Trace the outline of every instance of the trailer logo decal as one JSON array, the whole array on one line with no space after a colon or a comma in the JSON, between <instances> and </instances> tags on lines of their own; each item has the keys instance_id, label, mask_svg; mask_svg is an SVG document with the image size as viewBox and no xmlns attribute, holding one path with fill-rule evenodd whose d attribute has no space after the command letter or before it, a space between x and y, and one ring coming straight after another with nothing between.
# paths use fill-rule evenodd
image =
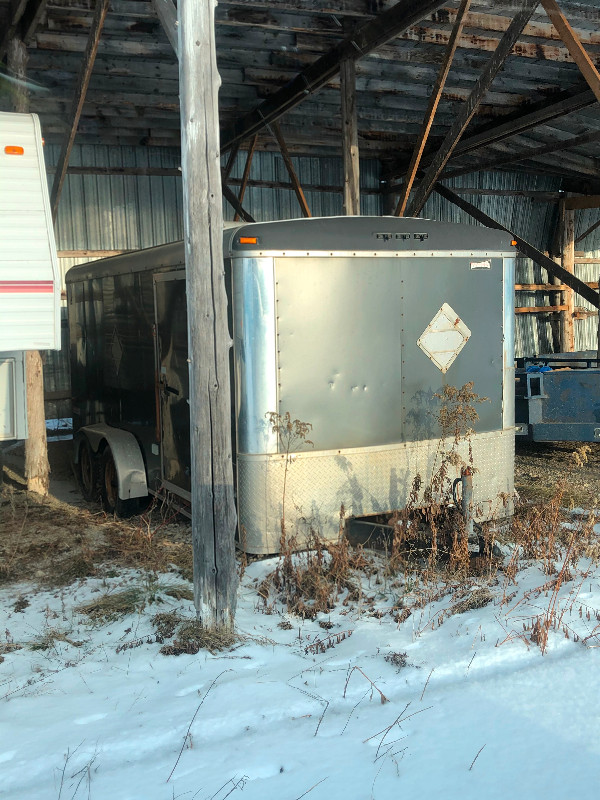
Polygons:
<instances>
[{"instance_id":1,"label":"trailer logo decal","mask_svg":"<svg viewBox=\"0 0 600 800\"><path fill-rule=\"evenodd\" d=\"M442 373L446 373L449 368L463 348L471 335L471 331L450 306L444 303L417 341L417 344Z\"/></svg>"},{"instance_id":2,"label":"trailer logo decal","mask_svg":"<svg viewBox=\"0 0 600 800\"><path fill-rule=\"evenodd\" d=\"M481 261L471 261L470 266L471 270L479 270L484 269L488 270L491 269L491 264L490 260L485 260Z\"/></svg>"}]
</instances>

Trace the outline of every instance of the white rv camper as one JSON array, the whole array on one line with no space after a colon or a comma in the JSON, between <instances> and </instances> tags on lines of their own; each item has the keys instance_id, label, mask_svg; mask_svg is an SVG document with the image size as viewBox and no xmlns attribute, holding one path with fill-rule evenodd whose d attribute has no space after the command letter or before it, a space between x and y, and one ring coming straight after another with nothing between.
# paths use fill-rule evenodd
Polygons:
<instances>
[{"instance_id":1,"label":"white rv camper","mask_svg":"<svg viewBox=\"0 0 600 800\"><path fill-rule=\"evenodd\" d=\"M33 350L60 349L60 298L61 284L51 215L40 125L36 115L0 112L0 441L27 438L24 351Z\"/></svg>"}]
</instances>

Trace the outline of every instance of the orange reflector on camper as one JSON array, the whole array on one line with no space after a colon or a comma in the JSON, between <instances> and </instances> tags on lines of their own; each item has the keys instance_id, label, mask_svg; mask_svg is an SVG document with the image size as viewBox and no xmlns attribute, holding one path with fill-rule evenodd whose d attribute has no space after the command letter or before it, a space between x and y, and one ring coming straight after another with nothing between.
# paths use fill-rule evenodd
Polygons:
<instances>
[{"instance_id":1,"label":"orange reflector on camper","mask_svg":"<svg viewBox=\"0 0 600 800\"><path fill-rule=\"evenodd\" d=\"M239 243L242 244L257 244L258 242L258 238L256 237L240 237L239 239Z\"/></svg>"},{"instance_id":2,"label":"orange reflector on camper","mask_svg":"<svg viewBox=\"0 0 600 800\"><path fill-rule=\"evenodd\" d=\"M518 243L517 244L517 240L512 240L511 243L512 246L516 247Z\"/></svg>"},{"instance_id":3,"label":"orange reflector on camper","mask_svg":"<svg viewBox=\"0 0 600 800\"><path fill-rule=\"evenodd\" d=\"M10 155L24 155L24 148L20 146L5 146L4 150L5 154Z\"/></svg>"}]
</instances>

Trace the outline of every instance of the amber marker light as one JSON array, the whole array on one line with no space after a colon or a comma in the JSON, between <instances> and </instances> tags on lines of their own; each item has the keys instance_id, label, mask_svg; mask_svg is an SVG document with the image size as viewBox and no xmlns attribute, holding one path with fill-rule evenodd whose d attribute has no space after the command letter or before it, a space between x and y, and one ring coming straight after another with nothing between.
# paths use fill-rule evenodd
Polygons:
<instances>
[{"instance_id":1,"label":"amber marker light","mask_svg":"<svg viewBox=\"0 0 600 800\"><path fill-rule=\"evenodd\" d=\"M258 242L258 238L256 237L240 237L239 240L239 244L257 244Z\"/></svg>"},{"instance_id":2,"label":"amber marker light","mask_svg":"<svg viewBox=\"0 0 600 800\"><path fill-rule=\"evenodd\" d=\"M10 155L24 155L24 148L20 146L5 146L4 150L5 154Z\"/></svg>"},{"instance_id":3,"label":"amber marker light","mask_svg":"<svg viewBox=\"0 0 600 800\"><path fill-rule=\"evenodd\" d=\"M511 243L512 246L515 247L516 247L518 243L517 244L517 240L512 240Z\"/></svg>"}]
</instances>

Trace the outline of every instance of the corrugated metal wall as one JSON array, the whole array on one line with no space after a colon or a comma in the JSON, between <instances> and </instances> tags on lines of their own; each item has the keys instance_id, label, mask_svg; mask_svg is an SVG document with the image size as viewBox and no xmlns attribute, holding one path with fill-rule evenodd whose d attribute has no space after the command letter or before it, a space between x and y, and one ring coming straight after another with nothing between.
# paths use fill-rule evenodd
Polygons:
<instances>
[{"instance_id":1,"label":"corrugated metal wall","mask_svg":"<svg viewBox=\"0 0 600 800\"><path fill-rule=\"evenodd\" d=\"M540 202L529 197L468 194L461 192L461 196L504 225L542 251L547 250L551 241L556 223L556 203ZM561 179L550 176L534 176L523 173L496 173L476 173L459 177L445 182L450 188L457 189L473 188L483 190L524 191L558 191ZM552 352L552 336L548 317L544 315L516 314L515 348L517 356L548 352ZM478 224L471 216L434 193L426 203L423 214L444 221ZM546 283L545 273L542 279L542 269L527 258L519 258L517 262L516 283ZM517 305L534 307L547 304L549 296L538 293L518 293Z\"/></svg>"},{"instance_id":2,"label":"corrugated metal wall","mask_svg":"<svg viewBox=\"0 0 600 800\"><path fill-rule=\"evenodd\" d=\"M584 251L586 257L598 259L598 263L592 264L576 264L574 273L584 281L598 281L600 277L600 228L597 228L581 242L576 244L576 249ZM575 321L575 348L583 350L596 350L598 343L598 316L594 314L586 318ZM586 209L575 212L575 240L596 222L600 219L600 209ZM575 305L591 311L592 306L582 299L576 296Z\"/></svg>"},{"instance_id":3,"label":"corrugated metal wall","mask_svg":"<svg viewBox=\"0 0 600 800\"><path fill-rule=\"evenodd\" d=\"M59 250L117 250L147 247L183 238L181 180L178 176L70 175L65 180L57 224L57 245ZM548 250L556 223L556 204L519 196L493 196L460 192L468 200L542 250ZM179 168L179 150L163 148L91 146L74 146L70 166ZM515 191L558 191L560 178L512 172L508 173L476 173L448 181L450 188ZM243 205L260 221L299 217L301 213L293 189L249 187ZM516 329L517 356L552 351L552 337L548 316L518 314ZM307 186L342 186L342 161L335 158L292 157L300 182ZM361 161L361 212L365 215L380 215L383 209L382 198L377 192L380 186L380 165L376 160ZM250 179L289 183L289 177L279 153L255 152ZM477 224L470 216L434 193L425 206L422 215L437 220ZM304 190L313 217L342 214L342 192L319 192ZM67 352L59 354L49 353L46 366L47 386L56 392L68 386ZM596 345L597 316L576 321L576 348L593 350ZM542 283L547 278L529 259L518 259L517 283ZM598 217L597 209L576 213L576 236L588 228ZM599 228L580 244L590 256L600 256L600 232ZM517 303L521 306L539 306L548 303L548 295L519 293ZM597 280L599 265L577 265L576 274L584 280ZM241 152L231 172L231 178L241 178L247 154ZM59 147L49 145L46 149L46 166L54 168L59 152ZM62 258L61 263L63 273L73 265L91 260L87 258ZM223 211L225 220L233 219L234 210L224 201Z\"/></svg>"},{"instance_id":4,"label":"corrugated metal wall","mask_svg":"<svg viewBox=\"0 0 600 800\"><path fill-rule=\"evenodd\" d=\"M62 191L56 228L57 250L104 250L139 249L178 240L183 237L181 179L174 176L79 175L68 174ZM148 167L177 169L180 165L179 150L167 148L89 146L74 145L70 161L72 167ZM261 188L249 186L243 204L258 221L300 217L301 211L293 190ZM297 173L305 185L342 186L342 159L291 157ZM289 177L280 154L256 151L253 159L250 179L289 183ZM306 191L305 195L313 216L329 216L342 214L342 192L322 192ZM373 160L361 161L361 187L372 192L379 189L380 164ZM381 215L381 196L370 192L361 196L361 214ZM59 156L59 146L46 147L46 165L50 168L49 185L53 179L53 171ZM244 152L238 154L230 177L241 179L246 157ZM63 276L70 267L91 260L87 258L61 258ZM233 220L234 212L230 205L223 201L224 220Z\"/></svg>"}]
</instances>

